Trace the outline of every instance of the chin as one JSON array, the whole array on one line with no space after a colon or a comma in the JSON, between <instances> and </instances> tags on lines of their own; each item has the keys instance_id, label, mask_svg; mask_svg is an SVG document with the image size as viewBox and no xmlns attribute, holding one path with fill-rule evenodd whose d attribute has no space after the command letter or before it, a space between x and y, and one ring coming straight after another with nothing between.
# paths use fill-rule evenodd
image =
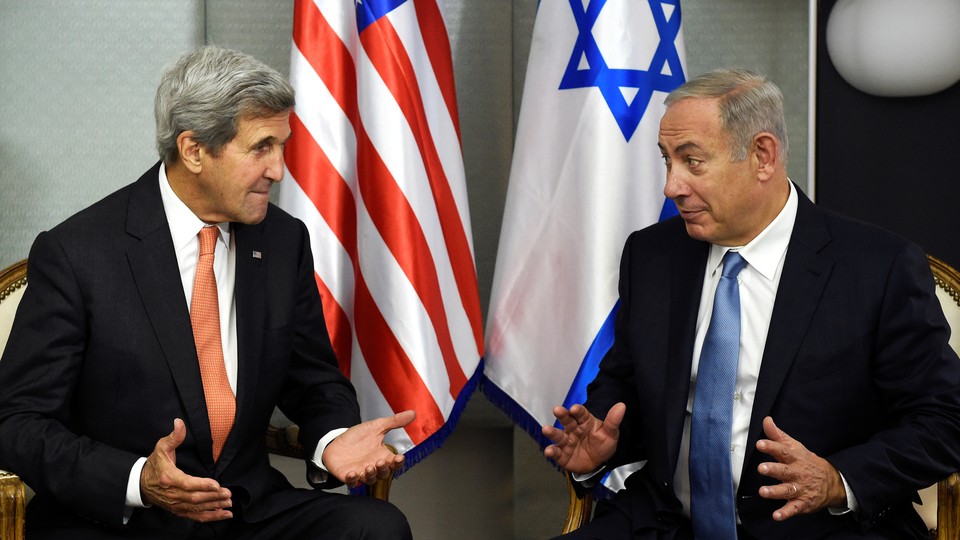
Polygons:
<instances>
[{"instance_id":1,"label":"chin","mask_svg":"<svg viewBox=\"0 0 960 540\"><path fill-rule=\"evenodd\" d=\"M242 216L237 221L244 224L249 225L255 225L261 223L265 219L267 212L267 207L264 207L261 211L248 213Z\"/></svg>"},{"instance_id":2,"label":"chin","mask_svg":"<svg viewBox=\"0 0 960 540\"><path fill-rule=\"evenodd\" d=\"M687 222L685 222L685 228L688 235L693 239L703 241L710 242L710 240L705 232L701 226Z\"/></svg>"}]
</instances>

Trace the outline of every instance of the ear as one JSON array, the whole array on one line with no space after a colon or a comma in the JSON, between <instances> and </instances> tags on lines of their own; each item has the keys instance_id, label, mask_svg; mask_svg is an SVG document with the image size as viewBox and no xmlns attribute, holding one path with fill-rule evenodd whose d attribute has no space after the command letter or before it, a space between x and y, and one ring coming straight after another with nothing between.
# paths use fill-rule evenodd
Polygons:
<instances>
[{"instance_id":1,"label":"ear","mask_svg":"<svg viewBox=\"0 0 960 540\"><path fill-rule=\"evenodd\" d=\"M177 144L179 155L181 160L189 171L195 174L199 174L202 169L201 158L201 154L207 150L194 138L194 132L190 131L183 131L177 138Z\"/></svg>"},{"instance_id":2,"label":"ear","mask_svg":"<svg viewBox=\"0 0 960 540\"><path fill-rule=\"evenodd\" d=\"M757 169L758 178L762 181L766 181L773 177L776 170L778 168L780 156L780 142L775 136L767 132L762 132L754 136L752 150Z\"/></svg>"}]
</instances>

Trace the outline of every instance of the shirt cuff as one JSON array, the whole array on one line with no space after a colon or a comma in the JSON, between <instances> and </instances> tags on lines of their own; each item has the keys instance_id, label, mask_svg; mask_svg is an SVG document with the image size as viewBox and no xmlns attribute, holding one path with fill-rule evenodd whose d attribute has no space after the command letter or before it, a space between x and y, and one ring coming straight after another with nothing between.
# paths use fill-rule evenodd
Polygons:
<instances>
[{"instance_id":1,"label":"shirt cuff","mask_svg":"<svg viewBox=\"0 0 960 540\"><path fill-rule=\"evenodd\" d=\"M846 494L846 499L847 503L846 507L834 507L828 508L831 515L843 515L852 512L856 513L859 508L858 502L852 490L843 475L843 474L838 471L842 480Z\"/></svg>"},{"instance_id":2,"label":"shirt cuff","mask_svg":"<svg viewBox=\"0 0 960 540\"><path fill-rule=\"evenodd\" d=\"M320 484L326 482L329 477L329 471L324 464L322 460L323 453L328 445L337 437L349 429L347 428L340 428L329 431L325 436L321 438L313 454L311 461L316 468L308 473L312 482Z\"/></svg>"},{"instance_id":3,"label":"shirt cuff","mask_svg":"<svg viewBox=\"0 0 960 540\"><path fill-rule=\"evenodd\" d=\"M126 494L125 510L122 524L126 525L132 515L133 510L137 508L145 508L150 507L142 501L140 485L140 480L143 468L147 460L147 457L141 457L136 461L131 470L128 480Z\"/></svg>"},{"instance_id":4,"label":"shirt cuff","mask_svg":"<svg viewBox=\"0 0 960 540\"><path fill-rule=\"evenodd\" d=\"M588 488L594 487L602 477L596 478L607 469L604 465L599 468L589 473L571 473L571 477L577 482Z\"/></svg>"}]
</instances>

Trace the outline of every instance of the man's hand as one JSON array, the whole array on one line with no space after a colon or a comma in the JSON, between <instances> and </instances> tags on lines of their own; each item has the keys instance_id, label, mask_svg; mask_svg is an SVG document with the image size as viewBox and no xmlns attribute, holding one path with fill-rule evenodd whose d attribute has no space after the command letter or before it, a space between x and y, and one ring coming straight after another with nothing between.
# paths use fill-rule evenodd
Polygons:
<instances>
[{"instance_id":1,"label":"man's hand","mask_svg":"<svg viewBox=\"0 0 960 540\"><path fill-rule=\"evenodd\" d=\"M352 488L361 483L369 484L388 477L404 463L404 457L393 453L383 442L385 434L391 430L404 427L412 422L416 416L414 411L408 410L389 417L375 419L353 426L330 442L323 452L322 461L327 470L342 482Z\"/></svg>"},{"instance_id":2,"label":"man's hand","mask_svg":"<svg viewBox=\"0 0 960 540\"><path fill-rule=\"evenodd\" d=\"M766 462L759 465L758 470L761 474L774 478L782 482L778 485L760 487L759 493L761 497L769 499L783 499L787 501L781 508L773 513L773 520L782 521L800 514L811 513L830 507L842 507L846 505L846 492L839 472L828 462L806 449L803 445L778 428L771 417L766 417L763 422L764 432L769 439L762 439L757 442L757 449L775 458L778 463Z\"/></svg>"},{"instance_id":3,"label":"man's hand","mask_svg":"<svg viewBox=\"0 0 960 540\"><path fill-rule=\"evenodd\" d=\"M140 479L141 496L145 503L162 508L178 516L201 522L208 522L228 519L233 517L232 512L228 510L232 505L230 490L221 487L215 480L207 478L199 478L188 475L176 467L176 449L185 441L186 431L184 422L179 418L174 421L174 431L159 440L143 467Z\"/></svg>"},{"instance_id":4,"label":"man's hand","mask_svg":"<svg viewBox=\"0 0 960 540\"><path fill-rule=\"evenodd\" d=\"M612 457L616 449L619 437L619 427L625 414L626 406L622 403L616 403L609 411L604 421L599 420L580 404L575 404L568 409L558 406L553 409L553 413L563 427L563 431L551 426L542 426L542 433L555 443L544 448L544 455L569 472L583 474L595 471Z\"/></svg>"}]
</instances>

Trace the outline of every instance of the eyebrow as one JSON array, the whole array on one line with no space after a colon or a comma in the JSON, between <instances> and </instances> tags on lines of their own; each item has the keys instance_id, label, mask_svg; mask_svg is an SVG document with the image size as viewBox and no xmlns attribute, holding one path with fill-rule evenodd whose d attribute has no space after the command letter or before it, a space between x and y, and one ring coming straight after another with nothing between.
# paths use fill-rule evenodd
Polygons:
<instances>
[{"instance_id":1,"label":"eyebrow","mask_svg":"<svg viewBox=\"0 0 960 540\"><path fill-rule=\"evenodd\" d=\"M259 140L252 144L250 148L255 148L265 143L271 143L278 140L275 136L269 135ZM292 130L283 141L280 141L285 144L287 140L289 140L292 135Z\"/></svg>"},{"instance_id":2,"label":"eyebrow","mask_svg":"<svg viewBox=\"0 0 960 540\"><path fill-rule=\"evenodd\" d=\"M672 149L676 153L682 153L690 150L702 152L703 148L699 145L693 142L685 142ZM665 151L664 145L658 142L658 147L660 148L661 152Z\"/></svg>"}]
</instances>

